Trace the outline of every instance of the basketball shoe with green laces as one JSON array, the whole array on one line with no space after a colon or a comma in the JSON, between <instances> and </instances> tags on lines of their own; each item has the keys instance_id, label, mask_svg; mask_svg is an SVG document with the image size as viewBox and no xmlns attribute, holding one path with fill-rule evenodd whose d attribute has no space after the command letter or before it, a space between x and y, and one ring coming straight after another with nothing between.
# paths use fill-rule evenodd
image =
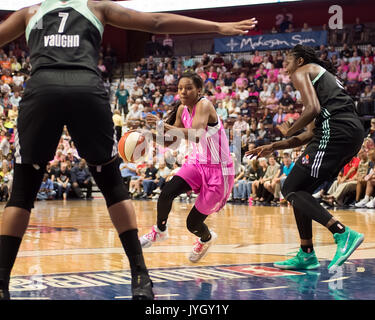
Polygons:
<instances>
[{"instance_id":1,"label":"basketball shoe with green laces","mask_svg":"<svg viewBox=\"0 0 375 320\"><path fill-rule=\"evenodd\" d=\"M299 251L296 256L290 259L284 261L276 262L275 261L274 266L281 269L292 270L298 270L302 269L309 270L319 268L320 264L313 250L311 253L305 253L300 247Z\"/></svg>"},{"instance_id":2,"label":"basketball shoe with green laces","mask_svg":"<svg viewBox=\"0 0 375 320\"><path fill-rule=\"evenodd\" d=\"M346 226L345 228L345 232L340 234L338 233L333 234L337 247L336 253L333 259L327 268L329 269L340 266L346 261L349 257L360 245L364 239L364 235L353 230Z\"/></svg>"}]
</instances>

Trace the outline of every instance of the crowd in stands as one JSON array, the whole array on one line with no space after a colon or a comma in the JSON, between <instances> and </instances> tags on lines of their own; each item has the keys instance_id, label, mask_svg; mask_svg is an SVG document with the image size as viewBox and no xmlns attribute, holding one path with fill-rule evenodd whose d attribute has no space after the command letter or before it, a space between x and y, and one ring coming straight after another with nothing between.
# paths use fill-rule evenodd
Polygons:
<instances>
[{"instance_id":1,"label":"crowd in stands","mask_svg":"<svg viewBox=\"0 0 375 320\"><path fill-rule=\"evenodd\" d=\"M118 140L126 130L145 126L145 118L148 111L163 119L178 103L177 80L185 71L193 71L200 75L205 85L204 96L211 100L227 131L236 171L235 183L230 201L246 204L251 198L253 204L280 204L285 203L280 190L283 183L304 148L299 148L276 153L266 159L250 160L244 157L244 153L251 148L283 138L275 126L285 121L293 121L299 117L303 109L300 93L294 88L285 70L285 57L288 51L264 52L253 51L249 60L240 55L227 56L204 54L200 57L174 57L171 53L174 41L166 35L164 45L156 48L165 53L163 57L148 55L140 60L134 71L134 85L128 88L121 80L115 92L115 103L113 117ZM0 114L0 167L0 200L7 200L11 191L14 161L14 142L18 109L31 68L26 46L21 42L15 42L0 52ZM373 175L375 127L375 119L372 119L371 129L358 156L347 165L334 182L327 182L313 195L329 205L375 206L375 174ZM86 198L91 200L94 183L84 159L81 159L68 132L65 127L54 158L48 165L37 199L41 200L52 199ZM345 43L343 47L323 46L316 48L321 59L331 61L337 69L337 73L348 91L357 102L365 101L373 103L375 96L374 48L370 45L366 46L349 45ZM139 199L157 199L164 185L179 169L185 159L184 146L176 150L155 146L148 160L136 164L121 163L120 168L123 178L134 198ZM102 54L98 67L109 90L116 59L111 48L107 48ZM240 132L240 151L234 142L235 132ZM190 193L182 196L189 198L196 196Z\"/></svg>"},{"instance_id":2,"label":"crowd in stands","mask_svg":"<svg viewBox=\"0 0 375 320\"><path fill-rule=\"evenodd\" d=\"M130 129L145 126L145 116L150 112L163 119L178 104L177 81L184 72L193 71L200 75L205 85L204 96L211 100L227 131L231 149L234 157L236 152L233 140L235 131L240 131L241 149L239 159L235 159L236 169L235 183L230 201L241 203L248 203L250 197L252 204L281 204L286 203L280 191L282 185L304 148L281 151L266 159L249 160L244 157L244 153L251 148L283 138L275 126L285 121L295 121L300 115L303 109L300 93L293 86L288 75L285 71L285 58L288 51L262 52L254 51L248 60L237 54L224 56L219 53L212 55L206 53L199 57L147 56L141 59L134 70L134 86L126 88L121 82L115 94L118 124L126 129ZM337 74L347 91L356 102L369 101L373 103L375 96L374 48L370 45L362 46L344 44L341 48L332 45L316 48L318 56L323 60L330 60L337 69ZM184 162L183 146L180 150L155 150L153 161L144 162L137 165L124 164L123 174L135 198L157 198L165 180ZM344 188L343 182L347 182L348 164L333 184L328 182L320 189L316 191L315 197L322 200L328 205L345 205L359 203L364 197L365 189L371 194L366 200L375 195L371 187L365 188L363 180L361 192L354 196L353 182ZM369 142L375 138L375 121L374 128L370 132L358 157L366 156L370 158ZM362 175L353 175L353 168L349 175L351 179L363 179ZM366 174L371 171L372 162L370 161ZM162 166L162 175L158 174L159 166ZM303 28L309 29L306 23ZM364 167L360 166L363 173Z\"/></svg>"},{"instance_id":3,"label":"crowd in stands","mask_svg":"<svg viewBox=\"0 0 375 320\"><path fill-rule=\"evenodd\" d=\"M7 201L12 189L15 147L15 136L19 106L28 80L30 76L31 66L27 47L23 38L13 42L0 50L0 201ZM85 160L80 158L72 140L66 127L65 127L58 145L54 158L48 163L43 181L37 196L37 200L60 199L76 198L81 199L92 199L92 190L94 182L88 169ZM112 76L116 62L116 57L112 49L109 47L105 49L102 48L98 67L109 92L110 86L109 80Z\"/></svg>"}]
</instances>

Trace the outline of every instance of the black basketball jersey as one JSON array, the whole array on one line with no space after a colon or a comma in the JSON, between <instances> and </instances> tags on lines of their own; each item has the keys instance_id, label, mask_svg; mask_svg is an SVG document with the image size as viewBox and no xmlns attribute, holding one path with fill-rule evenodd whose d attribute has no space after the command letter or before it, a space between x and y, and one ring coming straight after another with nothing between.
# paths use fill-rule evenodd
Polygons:
<instances>
[{"instance_id":1,"label":"black basketball jersey","mask_svg":"<svg viewBox=\"0 0 375 320\"><path fill-rule=\"evenodd\" d=\"M321 107L321 111L316 120L316 125L319 126L328 118L333 119L340 117L340 114L353 114L354 117L355 109L355 105L352 99L345 90L344 86L337 77L332 74L322 67L321 66L321 71L318 75L312 82L316 91L317 96L319 100Z\"/></svg>"},{"instance_id":2,"label":"black basketball jersey","mask_svg":"<svg viewBox=\"0 0 375 320\"><path fill-rule=\"evenodd\" d=\"M102 38L103 26L100 21L87 6L87 0L69 0L65 1L57 0L45 0L41 5L37 12L31 19L26 29L26 37L30 51L30 60L32 67L32 73L42 68L57 69L89 69L99 74L98 66L99 52Z\"/></svg>"}]
</instances>

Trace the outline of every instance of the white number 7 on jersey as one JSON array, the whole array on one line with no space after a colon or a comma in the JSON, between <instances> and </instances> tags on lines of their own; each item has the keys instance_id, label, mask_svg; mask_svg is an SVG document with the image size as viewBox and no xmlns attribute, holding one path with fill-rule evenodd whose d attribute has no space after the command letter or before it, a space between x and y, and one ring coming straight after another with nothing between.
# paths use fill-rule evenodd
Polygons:
<instances>
[{"instance_id":1,"label":"white number 7 on jersey","mask_svg":"<svg viewBox=\"0 0 375 320\"><path fill-rule=\"evenodd\" d=\"M65 25L69 15L69 13L65 12L59 12L59 17L63 18L62 19L58 30L58 33L63 33L64 31Z\"/></svg>"}]
</instances>

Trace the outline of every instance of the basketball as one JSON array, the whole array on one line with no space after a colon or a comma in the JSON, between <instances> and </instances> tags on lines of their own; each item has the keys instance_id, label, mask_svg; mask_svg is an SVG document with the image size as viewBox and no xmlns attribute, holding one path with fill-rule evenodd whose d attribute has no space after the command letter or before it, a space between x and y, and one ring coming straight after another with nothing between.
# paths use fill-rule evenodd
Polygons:
<instances>
[{"instance_id":1,"label":"basketball","mask_svg":"<svg viewBox=\"0 0 375 320\"><path fill-rule=\"evenodd\" d=\"M118 144L118 151L122 159L126 162L135 162L143 157L145 153L146 149L146 141L144 135L136 131L132 130L125 133L121 138Z\"/></svg>"}]
</instances>

